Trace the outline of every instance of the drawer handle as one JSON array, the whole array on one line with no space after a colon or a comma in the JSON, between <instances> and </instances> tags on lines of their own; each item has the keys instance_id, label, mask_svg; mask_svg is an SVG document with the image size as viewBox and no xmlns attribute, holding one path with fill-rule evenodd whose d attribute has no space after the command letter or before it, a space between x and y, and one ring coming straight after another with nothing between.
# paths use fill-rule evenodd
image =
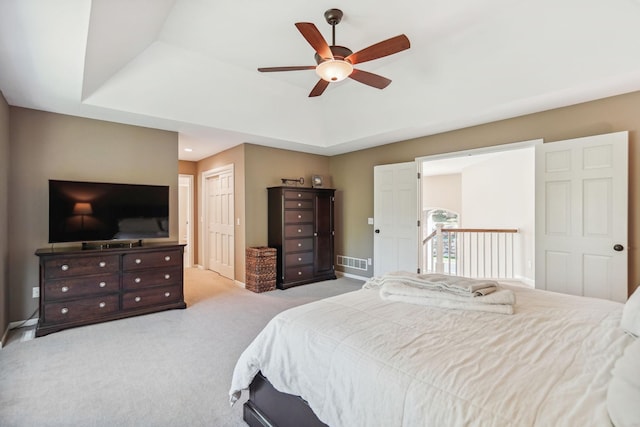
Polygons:
<instances>
[{"instance_id":1,"label":"drawer handle","mask_svg":"<svg viewBox=\"0 0 640 427\"><path fill-rule=\"evenodd\" d=\"M299 198L303 197L302 196L299 192L297 196L299 197L297 198Z\"/></svg>"},{"instance_id":2,"label":"drawer handle","mask_svg":"<svg viewBox=\"0 0 640 427\"><path fill-rule=\"evenodd\" d=\"M106 282L103 281L99 283L99 287L102 288L104 288L106 286Z\"/></svg>"},{"instance_id":3,"label":"drawer handle","mask_svg":"<svg viewBox=\"0 0 640 427\"><path fill-rule=\"evenodd\" d=\"M298 243L298 247L302 247L302 243Z\"/></svg>"},{"instance_id":4,"label":"drawer handle","mask_svg":"<svg viewBox=\"0 0 640 427\"><path fill-rule=\"evenodd\" d=\"M302 205L302 203L298 203L298 207L301 207Z\"/></svg>"},{"instance_id":5,"label":"drawer handle","mask_svg":"<svg viewBox=\"0 0 640 427\"><path fill-rule=\"evenodd\" d=\"M169 256L165 256L164 259L166 261L170 261L171 259L171 257Z\"/></svg>"},{"instance_id":6,"label":"drawer handle","mask_svg":"<svg viewBox=\"0 0 640 427\"><path fill-rule=\"evenodd\" d=\"M168 297L172 294L169 292L165 292L164 295L166 297Z\"/></svg>"},{"instance_id":7,"label":"drawer handle","mask_svg":"<svg viewBox=\"0 0 640 427\"><path fill-rule=\"evenodd\" d=\"M141 297L137 296L134 298L135 303L136 302L140 302L141 301Z\"/></svg>"},{"instance_id":8,"label":"drawer handle","mask_svg":"<svg viewBox=\"0 0 640 427\"><path fill-rule=\"evenodd\" d=\"M297 230L299 234L300 233L303 231L300 229Z\"/></svg>"},{"instance_id":9,"label":"drawer handle","mask_svg":"<svg viewBox=\"0 0 640 427\"><path fill-rule=\"evenodd\" d=\"M298 271L298 274L299 276L303 274L302 273L301 271Z\"/></svg>"},{"instance_id":10,"label":"drawer handle","mask_svg":"<svg viewBox=\"0 0 640 427\"><path fill-rule=\"evenodd\" d=\"M61 314L67 314L69 310L69 309L65 307L60 310Z\"/></svg>"},{"instance_id":11,"label":"drawer handle","mask_svg":"<svg viewBox=\"0 0 640 427\"><path fill-rule=\"evenodd\" d=\"M303 217L300 215L298 215L298 219L301 219Z\"/></svg>"},{"instance_id":12,"label":"drawer handle","mask_svg":"<svg viewBox=\"0 0 640 427\"><path fill-rule=\"evenodd\" d=\"M302 261L302 258L300 257L298 257L298 261Z\"/></svg>"},{"instance_id":13,"label":"drawer handle","mask_svg":"<svg viewBox=\"0 0 640 427\"><path fill-rule=\"evenodd\" d=\"M103 268L104 267L106 266L106 262L102 261L99 262L99 267Z\"/></svg>"},{"instance_id":14,"label":"drawer handle","mask_svg":"<svg viewBox=\"0 0 640 427\"><path fill-rule=\"evenodd\" d=\"M166 279L170 279L170 274L165 274L164 277Z\"/></svg>"},{"instance_id":15,"label":"drawer handle","mask_svg":"<svg viewBox=\"0 0 640 427\"><path fill-rule=\"evenodd\" d=\"M100 302L99 305L100 308L104 308L106 305L106 303L104 302Z\"/></svg>"},{"instance_id":16,"label":"drawer handle","mask_svg":"<svg viewBox=\"0 0 640 427\"><path fill-rule=\"evenodd\" d=\"M60 267L62 271L66 271L69 270L69 265L65 264L64 264Z\"/></svg>"},{"instance_id":17,"label":"drawer handle","mask_svg":"<svg viewBox=\"0 0 640 427\"><path fill-rule=\"evenodd\" d=\"M138 258L135 260L136 265L137 264L141 264L142 260Z\"/></svg>"},{"instance_id":18,"label":"drawer handle","mask_svg":"<svg viewBox=\"0 0 640 427\"><path fill-rule=\"evenodd\" d=\"M140 283L141 282L141 278L137 277L134 279L135 284L136 283Z\"/></svg>"},{"instance_id":19,"label":"drawer handle","mask_svg":"<svg viewBox=\"0 0 640 427\"><path fill-rule=\"evenodd\" d=\"M63 286L61 289L61 292L65 293L69 291L69 288L67 286Z\"/></svg>"}]
</instances>

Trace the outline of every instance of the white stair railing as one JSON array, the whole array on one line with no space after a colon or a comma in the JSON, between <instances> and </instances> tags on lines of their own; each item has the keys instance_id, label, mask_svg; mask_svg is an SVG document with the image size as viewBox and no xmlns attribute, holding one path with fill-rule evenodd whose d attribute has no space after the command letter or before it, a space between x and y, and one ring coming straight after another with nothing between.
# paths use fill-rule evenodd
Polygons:
<instances>
[{"instance_id":1,"label":"white stair railing","mask_svg":"<svg viewBox=\"0 0 640 427\"><path fill-rule=\"evenodd\" d=\"M514 244L514 236L518 233L518 229L480 229L444 228L439 223L436 229L428 236L423 241L424 265L426 272L446 274L477 278L512 279L516 276L515 268L516 248Z\"/></svg>"}]
</instances>

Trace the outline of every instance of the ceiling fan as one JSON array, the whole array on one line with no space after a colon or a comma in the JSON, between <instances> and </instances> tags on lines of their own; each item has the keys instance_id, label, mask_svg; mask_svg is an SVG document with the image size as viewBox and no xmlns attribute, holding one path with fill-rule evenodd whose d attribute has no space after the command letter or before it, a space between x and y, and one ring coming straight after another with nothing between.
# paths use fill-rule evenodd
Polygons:
<instances>
[{"instance_id":1,"label":"ceiling fan","mask_svg":"<svg viewBox=\"0 0 640 427\"><path fill-rule=\"evenodd\" d=\"M292 66L257 68L261 72L271 72L309 70L314 70L321 78L310 93L309 97L320 96L331 82L338 82L348 77L359 82L382 90L391 83L390 79L366 71L355 69L354 65L391 55L410 48L409 39L403 34L380 42L354 53L348 48L335 45L335 26L342 20L343 12L338 9L329 9L324 14L325 19L332 27L332 45L329 46L317 28L313 23L303 22L294 24L303 36L316 51L315 60L318 65L314 66Z\"/></svg>"}]
</instances>

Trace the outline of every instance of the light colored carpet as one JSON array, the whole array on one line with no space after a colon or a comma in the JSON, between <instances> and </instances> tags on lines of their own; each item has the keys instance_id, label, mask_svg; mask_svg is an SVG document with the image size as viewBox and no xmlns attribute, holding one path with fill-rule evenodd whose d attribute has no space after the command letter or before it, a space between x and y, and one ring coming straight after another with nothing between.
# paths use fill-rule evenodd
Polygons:
<instances>
[{"instance_id":1,"label":"light colored carpet","mask_svg":"<svg viewBox=\"0 0 640 427\"><path fill-rule=\"evenodd\" d=\"M15 340L0 351L0 426L245 426L241 414L246 395L233 408L229 407L227 394L234 365L241 352L274 315L288 308L323 298L359 289L363 282L346 278L258 294L242 289L211 271L187 269L185 273L185 296L188 306L187 310L174 310L67 330L23 342Z\"/></svg>"}]
</instances>

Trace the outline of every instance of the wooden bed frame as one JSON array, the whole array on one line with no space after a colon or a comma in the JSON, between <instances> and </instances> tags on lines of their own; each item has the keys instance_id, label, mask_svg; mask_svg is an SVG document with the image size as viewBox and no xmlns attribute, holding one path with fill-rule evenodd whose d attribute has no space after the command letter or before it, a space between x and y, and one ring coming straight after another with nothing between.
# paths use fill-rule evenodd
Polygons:
<instances>
[{"instance_id":1,"label":"wooden bed frame","mask_svg":"<svg viewBox=\"0 0 640 427\"><path fill-rule=\"evenodd\" d=\"M306 402L301 397L280 392L274 388L260 371L254 378L249 388L250 392L249 400L244 404L243 411L243 420L251 427L327 427L327 425L321 422L316 416Z\"/></svg>"}]
</instances>

